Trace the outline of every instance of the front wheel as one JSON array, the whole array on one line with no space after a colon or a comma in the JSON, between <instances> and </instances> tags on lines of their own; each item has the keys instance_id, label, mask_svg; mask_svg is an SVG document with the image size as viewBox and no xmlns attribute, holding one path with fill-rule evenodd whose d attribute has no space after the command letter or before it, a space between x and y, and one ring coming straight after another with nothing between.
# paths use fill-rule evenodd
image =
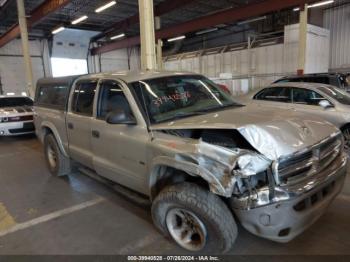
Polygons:
<instances>
[{"instance_id":1,"label":"front wheel","mask_svg":"<svg viewBox=\"0 0 350 262\"><path fill-rule=\"evenodd\" d=\"M152 204L152 215L154 223L164 234L170 236L178 245L187 250L196 252L204 250L208 252L216 252L225 253L231 249L237 236L237 227L232 214L228 208L219 197L195 184L189 183L183 183L170 186L162 190Z\"/></svg>"}]
</instances>

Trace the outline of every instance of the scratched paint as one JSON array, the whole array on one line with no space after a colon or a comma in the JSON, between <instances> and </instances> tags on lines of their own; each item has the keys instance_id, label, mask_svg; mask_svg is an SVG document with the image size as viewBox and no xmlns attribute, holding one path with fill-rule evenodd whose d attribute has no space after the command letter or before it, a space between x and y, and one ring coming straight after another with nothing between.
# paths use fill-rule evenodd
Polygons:
<instances>
[{"instance_id":1,"label":"scratched paint","mask_svg":"<svg viewBox=\"0 0 350 262\"><path fill-rule=\"evenodd\" d=\"M3 203L0 202L0 231L9 229L10 228L17 224L16 223L14 219L8 212L6 208Z\"/></svg>"}]
</instances>

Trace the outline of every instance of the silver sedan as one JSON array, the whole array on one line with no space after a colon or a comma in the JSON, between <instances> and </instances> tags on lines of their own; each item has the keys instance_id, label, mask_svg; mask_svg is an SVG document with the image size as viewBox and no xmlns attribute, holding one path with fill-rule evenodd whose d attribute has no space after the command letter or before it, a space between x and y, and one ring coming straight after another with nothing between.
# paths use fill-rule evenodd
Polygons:
<instances>
[{"instance_id":1,"label":"silver sedan","mask_svg":"<svg viewBox=\"0 0 350 262\"><path fill-rule=\"evenodd\" d=\"M350 151L350 94L335 87L328 85L313 83L291 83L279 83L254 91L239 99L243 104L255 104L264 107L273 107L277 109L288 109L316 115L337 126L343 133L346 144L346 149Z\"/></svg>"}]
</instances>

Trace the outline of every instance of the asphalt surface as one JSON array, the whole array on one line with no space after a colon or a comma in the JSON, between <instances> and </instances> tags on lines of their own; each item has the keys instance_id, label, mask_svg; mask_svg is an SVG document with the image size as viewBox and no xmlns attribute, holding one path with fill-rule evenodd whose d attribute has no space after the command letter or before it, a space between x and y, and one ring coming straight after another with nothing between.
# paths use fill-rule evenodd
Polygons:
<instances>
[{"instance_id":1,"label":"asphalt surface","mask_svg":"<svg viewBox=\"0 0 350 262\"><path fill-rule=\"evenodd\" d=\"M52 177L47 170L44 159L42 146L34 136L18 138L0 138L0 255L10 254L23 255L87 255L91 254L110 255L116 254L145 255L187 254L186 252L161 235L153 226L149 208L133 202L97 181L79 173L73 174L66 178ZM239 235L235 245L230 254L249 255L350 255L350 181L348 177L343 192L337 197L328 210L314 225L301 235L287 244L281 244L262 239L251 234L239 226Z\"/></svg>"}]
</instances>

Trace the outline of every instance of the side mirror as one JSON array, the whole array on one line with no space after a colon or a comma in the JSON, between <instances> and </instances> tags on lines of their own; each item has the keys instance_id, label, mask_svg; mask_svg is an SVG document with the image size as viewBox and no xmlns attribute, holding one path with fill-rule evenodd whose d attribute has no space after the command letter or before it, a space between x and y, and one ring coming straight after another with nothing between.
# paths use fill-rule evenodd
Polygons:
<instances>
[{"instance_id":1,"label":"side mirror","mask_svg":"<svg viewBox=\"0 0 350 262\"><path fill-rule=\"evenodd\" d=\"M328 100L321 100L319 103L319 105L325 109L330 108L334 107L333 106Z\"/></svg>"},{"instance_id":2,"label":"side mirror","mask_svg":"<svg viewBox=\"0 0 350 262\"><path fill-rule=\"evenodd\" d=\"M135 118L131 115L127 114L124 110L116 110L107 114L106 118L106 122L109 124L118 124L131 125L135 125L137 124Z\"/></svg>"}]
</instances>

